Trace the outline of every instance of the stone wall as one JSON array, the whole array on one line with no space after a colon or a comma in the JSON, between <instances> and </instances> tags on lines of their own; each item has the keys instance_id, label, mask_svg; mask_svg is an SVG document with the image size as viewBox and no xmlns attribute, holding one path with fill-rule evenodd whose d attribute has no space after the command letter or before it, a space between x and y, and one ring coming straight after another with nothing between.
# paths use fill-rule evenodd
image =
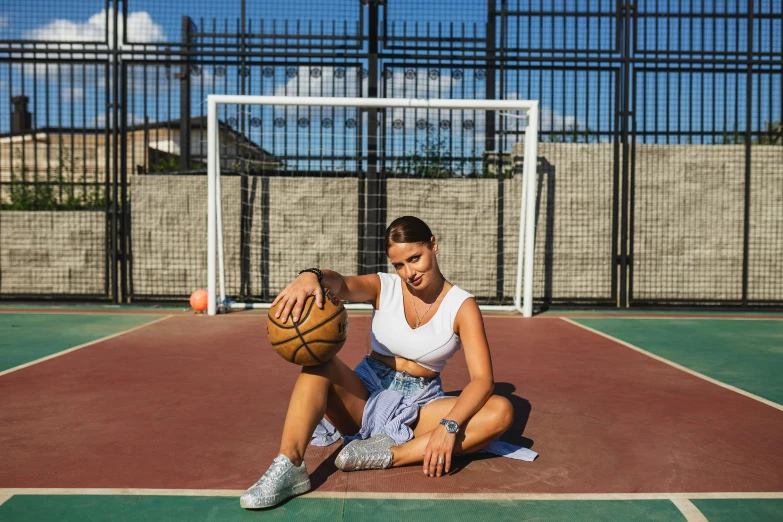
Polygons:
<instances>
[{"instance_id":1,"label":"stone wall","mask_svg":"<svg viewBox=\"0 0 783 522\"><path fill-rule=\"evenodd\" d=\"M748 299L767 301L783 299L783 146L775 147L755 147L751 156L751 170L752 174L750 190L751 196L748 249L749 253L748 280Z\"/></svg>"},{"instance_id":2,"label":"stone wall","mask_svg":"<svg viewBox=\"0 0 783 522\"><path fill-rule=\"evenodd\" d=\"M262 178L256 177L249 180L248 197L251 206L246 224L251 243L248 259L250 276L247 282L251 294L260 294L263 283L261 276L261 234L267 234L269 242L269 288L276 293L302 268L315 265L332 268L346 274L357 273L357 181L348 178L324 179ZM207 278L207 181L205 176L162 176L148 175L135 177L131 188L134 292L138 295L159 295L163 293L187 295L195 289L205 287ZM240 177L224 177L221 186L227 294L238 294L241 287L240 216ZM263 230L262 202L266 190L269 195L269 231Z\"/></svg>"},{"instance_id":3,"label":"stone wall","mask_svg":"<svg viewBox=\"0 0 783 522\"><path fill-rule=\"evenodd\" d=\"M634 297L639 299L742 300L742 290L745 183L745 146L637 145L634 238ZM751 158L751 200L749 222L748 279L748 298L754 300L783 300L783 190L783 147L760 147L753 147Z\"/></svg>"},{"instance_id":4,"label":"stone wall","mask_svg":"<svg viewBox=\"0 0 783 522\"><path fill-rule=\"evenodd\" d=\"M540 143L538 149L538 174L536 190L536 241L534 291L536 297L588 300L607 299L611 297L612 259L612 220L614 147L610 144L560 144ZM519 220L518 211L513 218Z\"/></svg>"},{"instance_id":5,"label":"stone wall","mask_svg":"<svg viewBox=\"0 0 783 522\"><path fill-rule=\"evenodd\" d=\"M106 243L106 218L103 212L80 211L34 212L0 211L0 294L48 295L55 294L90 295L96 296L105 295Z\"/></svg>"},{"instance_id":6,"label":"stone wall","mask_svg":"<svg viewBox=\"0 0 783 522\"><path fill-rule=\"evenodd\" d=\"M744 146L638 145L635 158L633 298L740 300L743 257L744 177ZM540 144L536 196L535 297L577 300L611 299L615 147L610 144ZM252 241L248 256L250 293L259 294L262 287L262 256L269 258L268 289L274 295L303 267L317 265L349 274L357 272L358 181L350 178L271 178L250 178L248 195L252 207L245 227ZM513 296L516 274L521 182L519 175L500 184L496 179L387 180L388 220L403 214L416 214L429 223L441 245L440 264L450 280L478 295L490 298L497 296L498 208L503 205L503 274L499 277L504 296ZM186 294L206 285L206 178L202 176L166 176L146 175L131 177L133 266L133 293L142 296ZM66 213L6 213L0 213L0 268L2 293L25 292L38 287L45 293L86 292L102 285L102 254L103 214L67 221ZM747 296L759 300L783 300L783 147L753 147ZM228 294L240 291L240 178L225 176L222 187ZM77 282L85 271L99 275L92 286ZM269 252L261 253L262 235L268 235ZM84 247L74 235L80 229L87 239ZM44 250L54 243L58 247L46 258ZM34 262L23 261L28 250Z\"/></svg>"}]
</instances>

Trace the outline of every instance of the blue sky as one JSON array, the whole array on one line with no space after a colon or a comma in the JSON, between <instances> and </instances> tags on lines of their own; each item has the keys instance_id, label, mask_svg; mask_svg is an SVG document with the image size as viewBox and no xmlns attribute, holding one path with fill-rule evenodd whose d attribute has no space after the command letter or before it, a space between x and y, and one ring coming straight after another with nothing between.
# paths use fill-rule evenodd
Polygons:
<instances>
[{"instance_id":1,"label":"blue sky","mask_svg":"<svg viewBox=\"0 0 783 522\"><path fill-rule=\"evenodd\" d=\"M707 71L688 73L654 71L637 72L638 129L718 132L746 126L744 72ZM506 98L532 98L541 100L545 128L557 130L575 126L608 133L614 129L614 73L609 71L574 71L558 62L544 63L535 70L509 71L504 77ZM637 56L651 50L722 53L747 52L747 23L730 16L715 16L703 20L688 15L689 11L727 13L746 11L747 1L701 1L639 0L638 13L681 13L678 18L641 17L637 26ZM37 126L44 126L47 112L50 125L89 126L102 123L104 82L100 67L12 66L0 63L0 99L21 93L23 77L25 93L32 97ZM604 51L611 57L616 26L613 0L569 0L541 1L507 0L509 11L534 12L543 8L579 14L565 17L511 16L503 33L509 53L536 47L575 50ZM105 2L98 0L37 0L35 10L0 8L0 40L24 38L40 40L51 38L94 41L102 39L107 27L100 15ZM458 36L483 37L487 15L485 4L478 0L388 0L389 35L452 33ZM200 30L210 29L212 17L233 29L239 14L239 1L162 2L149 0L129 0L128 40L174 43L180 39L182 14L193 17ZM295 20L299 20L299 32L354 33L358 19L357 0L303 0L296 2L248 2L248 15L255 32L260 30L262 17L268 31L274 22L278 30L297 31ZM485 97L484 83L470 67L442 67L436 80L428 77L430 67L412 67L388 61L384 64L391 69L387 94L395 96L438 97ZM247 89L256 94L357 95L362 86L358 70L348 66L340 82L335 82L336 67L324 66L317 80L308 68L298 67L296 77L287 77L285 67L280 66L264 81L262 68L252 67ZM140 121L145 116L160 120L178 117L178 82L172 78L179 68L154 65L132 69L130 121ZM757 1L754 48L757 53L781 53L783 35L783 0ZM764 121L781 119L780 59L774 72L755 74L753 126L761 129ZM235 66L226 67L222 76L215 66L205 66L196 80L192 110L198 115L200 99L209 92L239 92L240 77ZM0 132L7 132L10 117L4 110L0 115ZM415 78L406 77L406 70L414 70ZM452 53L450 59L460 59L460 53Z\"/></svg>"}]
</instances>

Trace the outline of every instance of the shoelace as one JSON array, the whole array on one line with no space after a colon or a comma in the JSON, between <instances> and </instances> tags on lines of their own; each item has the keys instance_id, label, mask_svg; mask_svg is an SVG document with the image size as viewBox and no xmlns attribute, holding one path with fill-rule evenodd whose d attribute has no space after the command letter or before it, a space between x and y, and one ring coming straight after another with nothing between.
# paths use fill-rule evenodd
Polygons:
<instances>
[{"instance_id":1,"label":"shoelace","mask_svg":"<svg viewBox=\"0 0 783 522\"><path fill-rule=\"evenodd\" d=\"M258 480L255 484L260 484L269 476L274 476L277 469L285 465L284 461L275 459L270 467Z\"/></svg>"},{"instance_id":2,"label":"shoelace","mask_svg":"<svg viewBox=\"0 0 783 522\"><path fill-rule=\"evenodd\" d=\"M375 468L379 466L386 465L389 457L389 450L383 448L382 448L364 452L357 457L356 469L360 469Z\"/></svg>"}]
</instances>

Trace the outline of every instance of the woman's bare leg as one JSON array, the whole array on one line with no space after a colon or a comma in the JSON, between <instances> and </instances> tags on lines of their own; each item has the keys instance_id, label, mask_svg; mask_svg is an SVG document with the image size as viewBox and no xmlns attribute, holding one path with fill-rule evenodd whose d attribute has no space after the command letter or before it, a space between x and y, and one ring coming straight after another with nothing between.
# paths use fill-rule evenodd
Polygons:
<instances>
[{"instance_id":1,"label":"woman's bare leg","mask_svg":"<svg viewBox=\"0 0 783 522\"><path fill-rule=\"evenodd\" d=\"M332 424L343 433L354 434L360 429L363 410L369 394L361 379L344 363L335 357L327 362L317 366L304 367L296 382L291 396L283 430L279 453L286 455L296 467L300 465L316 425L326 415Z\"/></svg>"},{"instance_id":2,"label":"woman's bare leg","mask_svg":"<svg viewBox=\"0 0 783 522\"><path fill-rule=\"evenodd\" d=\"M470 453L487 445L510 427L513 421L513 408L510 402L502 397L493 395L481 409L461 428L456 440L454 454ZM414 431L414 438L402 445L393 447L393 466L401 466L423 462L423 455L429 440L429 435L439 424L440 420L448 415L454 405L456 398L436 400L421 409L418 422Z\"/></svg>"}]
</instances>

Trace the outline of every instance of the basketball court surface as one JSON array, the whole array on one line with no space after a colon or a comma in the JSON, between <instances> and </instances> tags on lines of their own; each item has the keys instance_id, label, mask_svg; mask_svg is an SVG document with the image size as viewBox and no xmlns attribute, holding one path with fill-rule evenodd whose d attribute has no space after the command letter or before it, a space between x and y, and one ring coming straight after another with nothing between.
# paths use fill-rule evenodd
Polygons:
<instances>
[{"instance_id":1,"label":"basketball court surface","mask_svg":"<svg viewBox=\"0 0 783 522\"><path fill-rule=\"evenodd\" d=\"M753 521L783 520L783 314L682 313L551 313L524 320L517 315L484 314L495 369L496 393L512 400L516 423L501 439L539 452L534 463L481 454L456 458L454 472L442 478L426 478L418 466L344 474L332 464L340 446L309 449L306 459L314 490L270 510L248 511L239 508L238 496L257 480L276 455L288 398L299 369L276 354L266 338L265 312L240 312L212 318L175 309L0 307L0 521L61 521L408 520ZM338 357L355 366L368 351L370 314L350 313L348 341ZM463 358L459 353L443 371L444 390L457 392L469 381Z\"/></svg>"}]
</instances>

